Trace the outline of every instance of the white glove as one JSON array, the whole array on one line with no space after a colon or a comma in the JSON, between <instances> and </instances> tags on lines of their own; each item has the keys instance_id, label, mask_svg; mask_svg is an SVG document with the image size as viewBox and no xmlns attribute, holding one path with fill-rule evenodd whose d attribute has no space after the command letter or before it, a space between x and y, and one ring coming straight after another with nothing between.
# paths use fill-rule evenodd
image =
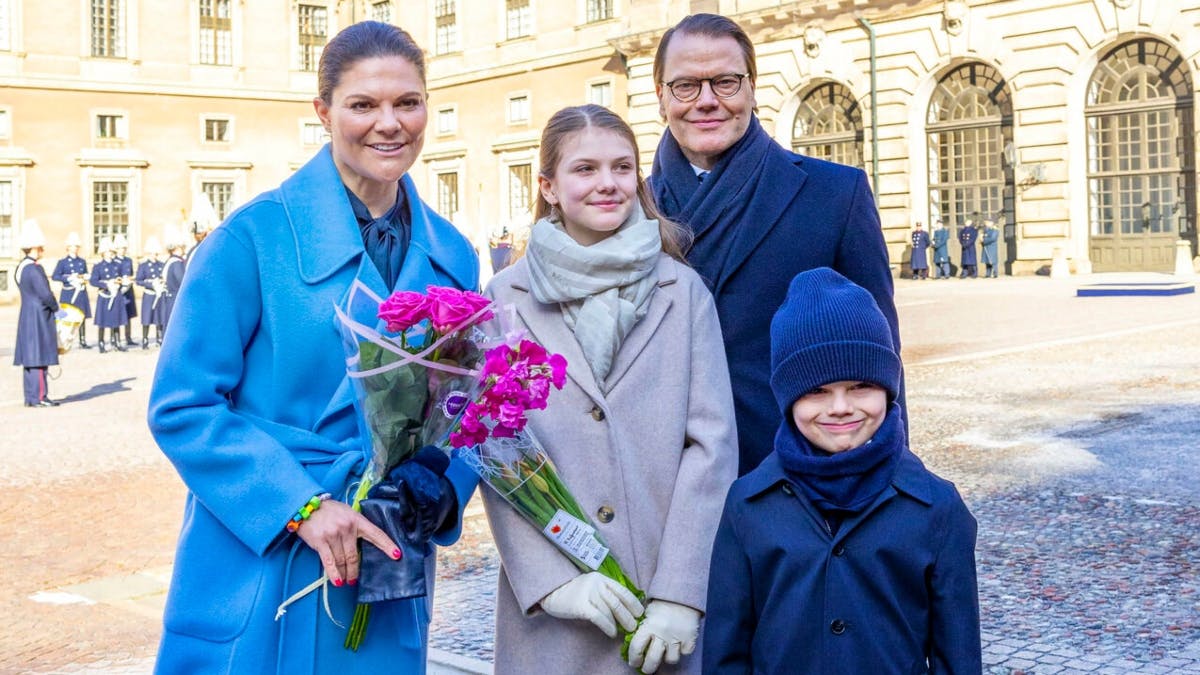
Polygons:
<instances>
[{"instance_id":1,"label":"white glove","mask_svg":"<svg viewBox=\"0 0 1200 675\"><path fill-rule=\"evenodd\" d=\"M689 655L695 650L701 613L690 607L664 600L654 599L647 604L644 618L630 642L629 655L629 665L635 669L640 668L642 673L654 673L664 660L670 664L678 663L681 655Z\"/></svg>"},{"instance_id":2,"label":"white glove","mask_svg":"<svg viewBox=\"0 0 1200 675\"><path fill-rule=\"evenodd\" d=\"M541 607L550 615L560 619L577 619L590 621L610 638L616 637L618 623L628 632L635 630L638 618L645 610L634 594L616 582L597 572L590 572L576 577L554 590L540 601Z\"/></svg>"}]
</instances>

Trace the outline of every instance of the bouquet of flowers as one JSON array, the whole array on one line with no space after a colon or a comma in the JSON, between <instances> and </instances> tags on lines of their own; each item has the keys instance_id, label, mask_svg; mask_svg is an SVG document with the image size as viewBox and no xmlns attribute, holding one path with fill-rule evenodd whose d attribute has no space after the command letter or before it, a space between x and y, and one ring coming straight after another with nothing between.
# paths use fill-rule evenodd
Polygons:
<instances>
[{"instance_id":1,"label":"bouquet of flowers","mask_svg":"<svg viewBox=\"0 0 1200 675\"><path fill-rule=\"evenodd\" d=\"M563 482L550 458L525 424L527 410L544 408L550 385L561 389L565 376L566 361L529 340L523 340L515 347L500 345L487 352L481 376L483 383L479 397L468 405L449 440L453 447L464 449L458 455L473 468L482 480L555 545L583 572L598 571L628 589L642 602L646 595L625 573L571 492ZM622 656L626 658L632 633L623 636Z\"/></svg>"},{"instance_id":2,"label":"bouquet of flowers","mask_svg":"<svg viewBox=\"0 0 1200 675\"><path fill-rule=\"evenodd\" d=\"M360 601L347 634L346 648L356 649L362 643L369 617L370 602L417 597L425 594L425 558L433 551L428 539L434 533L381 520L398 521L396 499L371 500L373 487L388 491L388 473L427 446L444 445L448 433L478 385L477 366L482 357L483 334L478 327L492 317L491 302L477 293L430 285L425 292L399 291L382 301L361 283L351 289L349 304L353 308L361 293L377 307L377 316L386 326L384 333L353 319L339 308L334 309L348 336L347 373L355 388L355 400L362 436L370 444L368 465L350 503L384 530L399 530L404 557L399 561L377 559L370 547L364 547L359 590Z\"/></svg>"}]
</instances>

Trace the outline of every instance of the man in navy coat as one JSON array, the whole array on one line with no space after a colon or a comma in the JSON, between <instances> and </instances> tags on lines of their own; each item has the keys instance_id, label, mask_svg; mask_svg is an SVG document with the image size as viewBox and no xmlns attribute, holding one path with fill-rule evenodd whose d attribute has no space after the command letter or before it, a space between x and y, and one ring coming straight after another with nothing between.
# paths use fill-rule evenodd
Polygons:
<instances>
[{"instance_id":1,"label":"man in navy coat","mask_svg":"<svg viewBox=\"0 0 1200 675\"><path fill-rule=\"evenodd\" d=\"M24 255L14 274L20 295L20 309L17 324L13 364L23 367L24 403L26 407L50 407L59 405L48 397L47 368L59 363L55 315L60 309L44 270L38 261L44 252L45 240L35 220L31 219L25 222L18 244Z\"/></svg>"},{"instance_id":2,"label":"man in navy coat","mask_svg":"<svg viewBox=\"0 0 1200 675\"><path fill-rule=\"evenodd\" d=\"M977 278L977 256L975 246L978 236L978 231L975 224L978 220L978 214L972 214L972 217L968 219L965 226L959 231L958 236L961 247L961 269L960 278Z\"/></svg>"},{"instance_id":3,"label":"man in navy coat","mask_svg":"<svg viewBox=\"0 0 1200 675\"><path fill-rule=\"evenodd\" d=\"M789 282L799 271L829 266L869 291L888 319L896 345L900 345L889 259L870 186L862 170L795 154L779 146L760 125L754 113L756 65L753 45L746 33L730 19L712 14L695 14L684 19L663 36L655 56L654 75L661 114L668 124L654 159L651 181L653 197L663 214L692 231L695 241L687 256L714 295L722 329L734 393L739 439L739 475L749 472L770 452L781 415L769 387L769 321L785 297Z\"/></svg>"}]
</instances>

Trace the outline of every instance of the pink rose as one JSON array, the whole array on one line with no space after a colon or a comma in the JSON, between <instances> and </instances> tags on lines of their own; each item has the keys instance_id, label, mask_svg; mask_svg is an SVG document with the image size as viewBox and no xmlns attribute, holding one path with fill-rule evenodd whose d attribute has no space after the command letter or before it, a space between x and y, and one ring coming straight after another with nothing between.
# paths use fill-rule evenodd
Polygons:
<instances>
[{"instance_id":1,"label":"pink rose","mask_svg":"<svg viewBox=\"0 0 1200 675\"><path fill-rule=\"evenodd\" d=\"M385 321L389 332L400 332L408 329L429 317L430 304L428 298L423 294L413 291L397 291L380 305L378 316Z\"/></svg>"},{"instance_id":2,"label":"pink rose","mask_svg":"<svg viewBox=\"0 0 1200 675\"><path fill-rule=\"evenodd\" d=\"M446 287L428 286L425 292L430 302L430 319L435 330L439 333L444 334L453 330L462 330L488 319L493 315L489 310L467 323L476 314L491 304L487 299L477 294Z\"/></svg>"}]
</instances>

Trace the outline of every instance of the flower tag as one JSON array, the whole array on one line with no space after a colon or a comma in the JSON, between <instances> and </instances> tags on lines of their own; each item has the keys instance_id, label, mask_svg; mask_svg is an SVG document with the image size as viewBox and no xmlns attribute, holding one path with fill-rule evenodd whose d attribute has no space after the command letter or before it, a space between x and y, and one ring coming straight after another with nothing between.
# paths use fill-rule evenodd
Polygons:
<instances>
[{"instance_id":1,"label":"flower tag","mask_svg":"<svg viewBox=\"0 0 1200 675\"><path fill-rule=\"evenodd\" d=\"M586 565L594 571L598 569L610 550L601 544L594 535L595 528L560 509L558 509L542 532L557 546Z\"/></svg>"},{"instance_id":2,"label":"flower tag","mask_svg":"<svg viewBox=\"0 0 1200 675\"><path fill-rule=\"evenodd\" d=\"M470 401L470 397L466 392L455 390L447 394L439 407L446 418L452 419L459 415Z\"/></svg>"}]
</instances>

